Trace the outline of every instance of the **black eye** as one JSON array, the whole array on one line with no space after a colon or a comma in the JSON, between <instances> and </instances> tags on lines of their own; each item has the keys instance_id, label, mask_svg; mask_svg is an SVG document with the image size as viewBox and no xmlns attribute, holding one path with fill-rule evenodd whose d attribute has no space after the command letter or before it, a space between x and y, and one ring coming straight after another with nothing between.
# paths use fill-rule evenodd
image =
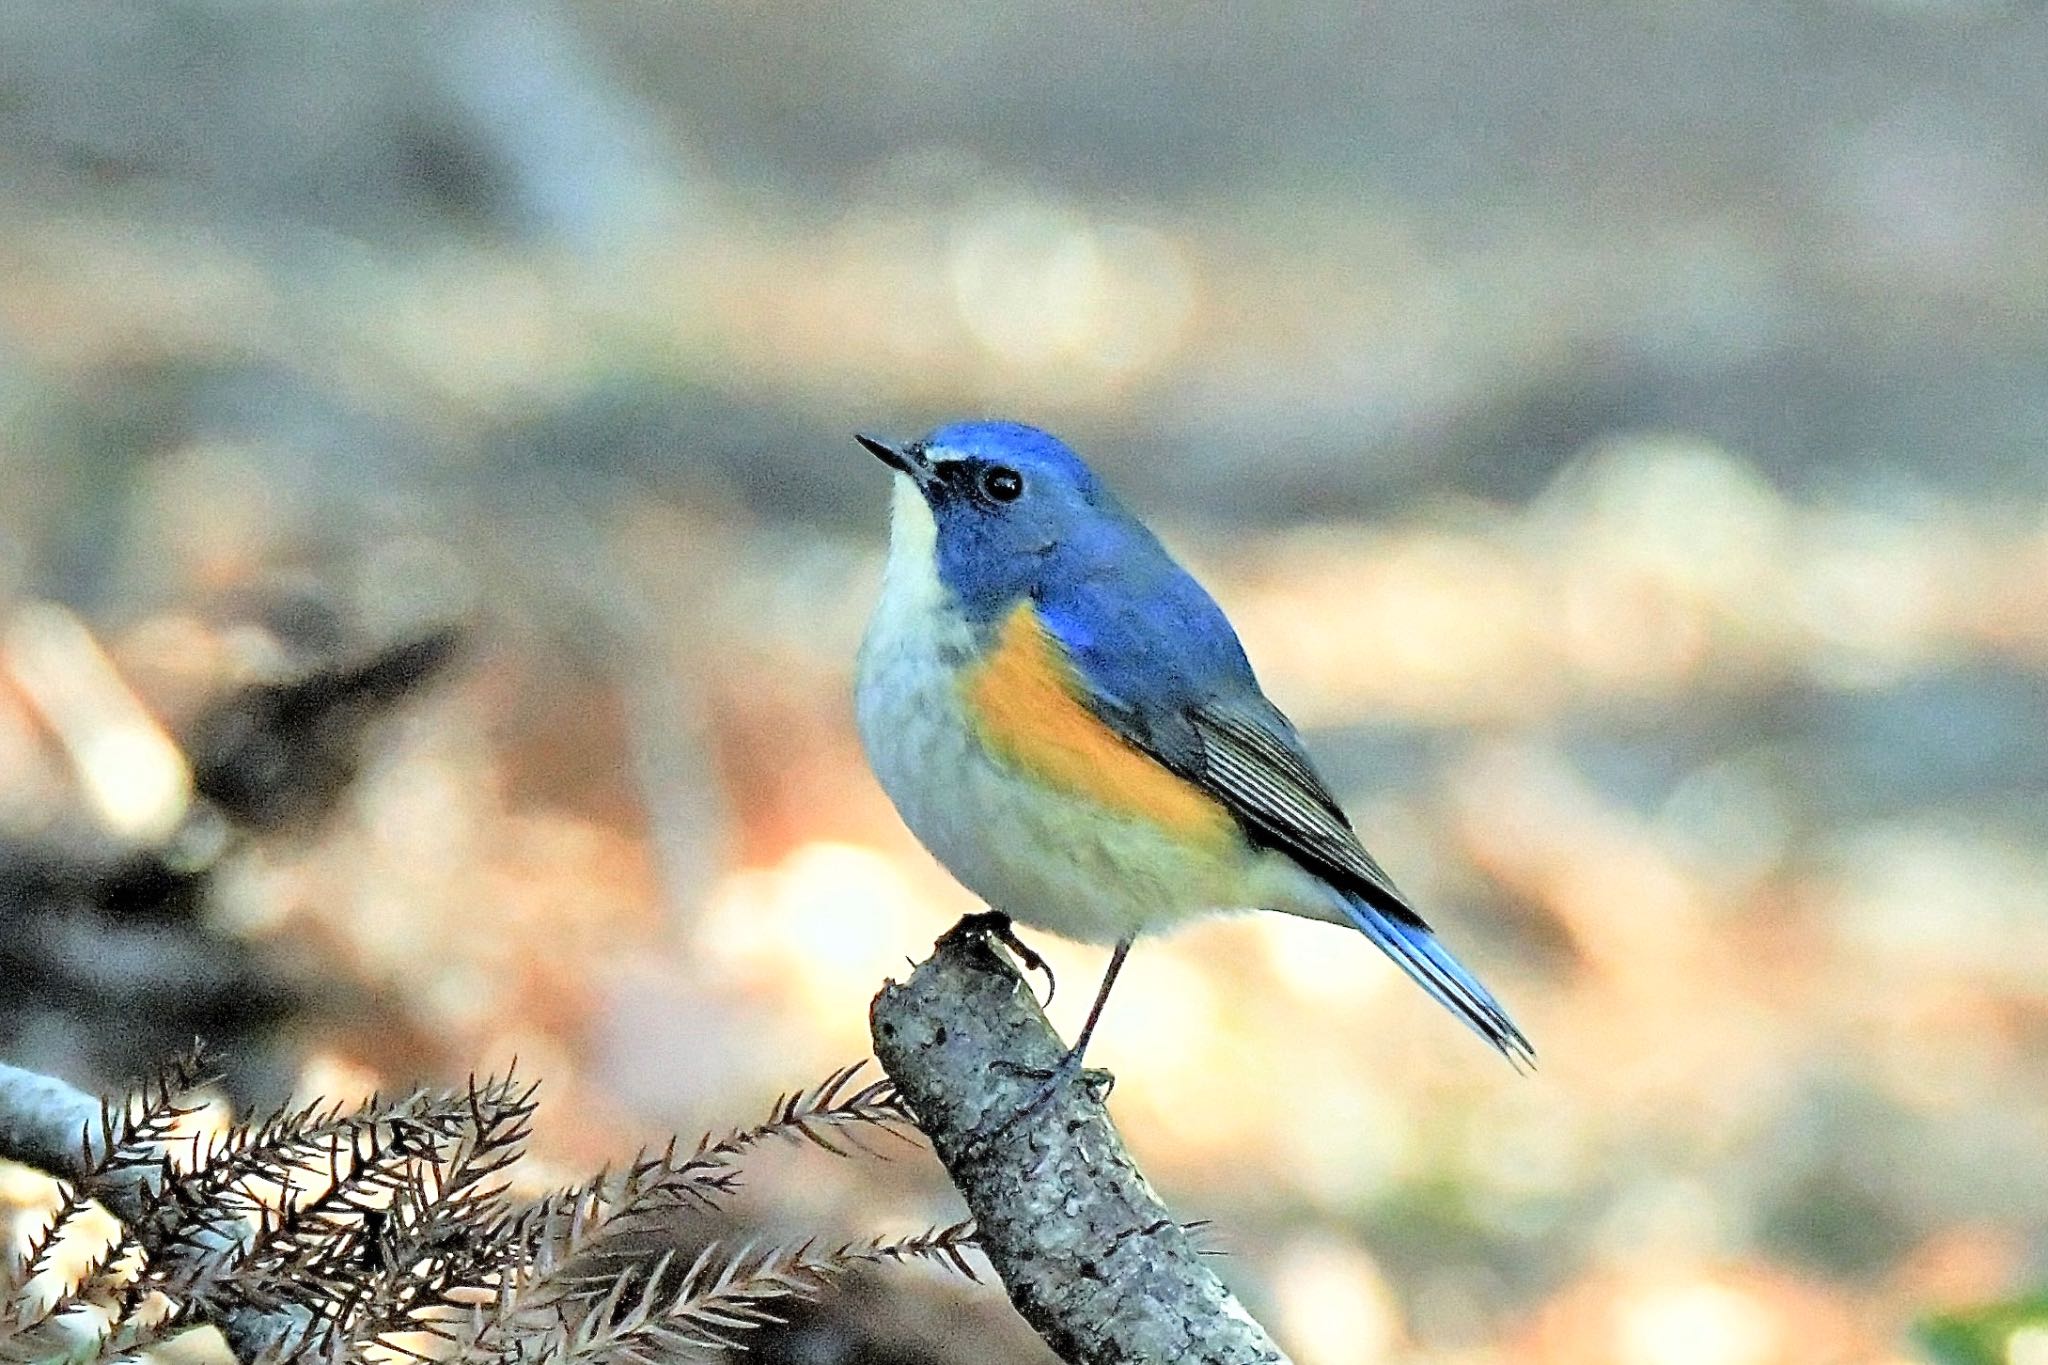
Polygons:
<instances>
[{"instance_id":1,"label":"black eye","mask_svg":"<svg viewBox=\"0 0 2048 1365\"><path fill-rule=\"evenodd\" d=\"M983 474L981 480L982 491L993 501L1005 503L1013 501L1021 495L1024 486L1022 477L1016 470L1003 466L991 466Z\"/></svg>"}]
</instances>

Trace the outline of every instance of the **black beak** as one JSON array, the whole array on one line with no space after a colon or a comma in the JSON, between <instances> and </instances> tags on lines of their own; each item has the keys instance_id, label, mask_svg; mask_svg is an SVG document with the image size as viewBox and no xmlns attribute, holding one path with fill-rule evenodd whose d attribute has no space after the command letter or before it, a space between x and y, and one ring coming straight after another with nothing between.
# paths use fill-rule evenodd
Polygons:
<instances>
[{"instance_id":1,"label":"black beak","mask_svg":"<svg viewBox=\"0 0 2048 1365\"><path fill-rule=\"evenodd\" d=\"M890 468L907 475L921 483L923 471L920 465L909 451L893 446L882 440L863 434L856 434L855 438L859 444Z\"/></svg>"}]
</instances>

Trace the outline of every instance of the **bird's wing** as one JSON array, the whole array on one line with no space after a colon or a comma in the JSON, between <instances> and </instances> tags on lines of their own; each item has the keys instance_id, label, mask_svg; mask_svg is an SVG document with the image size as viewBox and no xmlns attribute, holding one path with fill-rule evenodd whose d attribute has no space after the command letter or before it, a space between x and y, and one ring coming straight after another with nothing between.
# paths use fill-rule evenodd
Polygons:
<instances>
[{"instance_id":1,"label":"bird's wing","mask_svg":"<svg viewBox=\"0 0 2048 1365\"><path fill-rule=\"evenodd\" d=\"M1082 687L1082 701L1121 737L1222 803L1252 840L1282 852L1403 923L1422 924L1383 868L1364 849L1335 798L1309 760L1292 725L1262 694L1234 632L1220 610L1193 579L1176 567L1148 585L1149 592L1131 593L1128 581L1092 593L1093 583L1078 583L1066 601L1045 603L1040 615L1065 647Z\"/></svg>"},{"instance_id":2,"label":"bird's wing","mask_svg":"<svg viewBox=\"0 0 2048 1365\"><path fill-rule=\"evenodd\" d=\"M1067 651L1083 703L1120 738L1220 802L1252 841L1286 854L1343 893L1343 914L1427 991L1518 1067L1534 1059L1530 1043L1487 989L1443 947L1365 848L1305 753L1291 722L1263 696L1232 628L1205 591L1168 561L1172 571L1078 580L1040 604L1040 620Z\"/></svg>"},{"instance_id":3,"label":"bird's wing","mask_svg":"<svg viewBox=\"0 0 2048 1365\"><path fill-rule=\"evenodd\" d=\"M1186 711L1187 721L1199 740L1199 762L1178 770L1223 802L1254 840L1282 851L1397 918L1420 923L1389 875L1360 843L1348 818L1307 759L1289 721L1263 697L1256 702L1197 705Z\"/></svg>"}]
</instances>

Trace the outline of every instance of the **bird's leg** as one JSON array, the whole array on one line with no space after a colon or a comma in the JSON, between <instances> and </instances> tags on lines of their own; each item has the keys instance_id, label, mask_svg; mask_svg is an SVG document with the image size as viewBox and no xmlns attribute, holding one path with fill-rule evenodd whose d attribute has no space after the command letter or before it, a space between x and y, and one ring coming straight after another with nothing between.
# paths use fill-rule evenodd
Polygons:
<instances>
[{"instance_id":1,"label":"bird's leg","mask_svg":"<svg viewBox=\"0 0 2048 1365\"><path fill-rule=\"evenodd\" d=\"M981 1148L1042 1107L1066 1084L1081 1072L1086 1049L1103 1012L1112 987L1132 946L1133 939L1126 938L1117 943L1094 1001L1074 1044L1049 1073L996 1063L1014 1071L1043 1076L1043 1081L1018 1108L992 1127L984 1127L970 1138L970 1148ZM1108 1073L1091 1073L1106 1080Z\"/></svg>"},{"instance_id":2,"label":"bird's leg","mask_svg":"<svg viewBox=\"0 0 2048 1365\"><path fill-rule=\"evenodd\" d=\"M1016 934L1011 917L993 908L986 911L965 916L938 941L942 944L957 942L967 936L981 936L994 939L1005 947L1027 971L1042 974L1049 985L1044 1003L1050 1005L1056 990L1056 982L1052 970L1043 958Z\"/></svg>"}]
</instances>

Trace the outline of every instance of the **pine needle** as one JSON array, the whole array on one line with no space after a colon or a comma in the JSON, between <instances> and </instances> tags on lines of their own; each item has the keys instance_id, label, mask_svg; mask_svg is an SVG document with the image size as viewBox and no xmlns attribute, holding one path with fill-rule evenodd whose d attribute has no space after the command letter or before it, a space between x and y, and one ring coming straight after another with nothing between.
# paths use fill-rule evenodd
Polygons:
<instances>
[{"instance_id":1,"label":"pine needle","mask_svg":"<svg viewBox=\"0 0 2048 1365\"><path fill-rule=\"evenodd\" d=\"M64 1191L46 1225L0 1267L0 1365L62 1357L76 1365L133 1354L201 1321L224 1321L237 1313L290 1314L310 1326L264 1354L279 1363L379 1359L498 1365L653 1365L683 1352L726 1349L860 1267L923 1262L975 1279L969 1225L932 1228L912 1236L828 1244L814 1238L769 1248L705 1246L686 1267L644 1250L656 1229L673 1245L678 1217L710 1210L739 1185L743 1156L771 1139L808 1144L838 1156L878 1155L867 1134L907 1137L908 1117L887 1080L861 1083L862 1065L839 1068L813 1086L778 1097L764 1121L684 1149L671 1144L519 1208L510 1204L507 1185L530 1137L536 1090L510 1075L473 1080L461 1090L284 1108L191 1142L190 1160L176 1166L165 1157L203 1074L198 1056L180 1060L129 1101L106 1105L84 1151L87 1178ZM85 1208L93 1179L146 1180L132 1224L54 1295L33 1294L28 1281L49 1270Z\"/></svg>"}]
</instances>

